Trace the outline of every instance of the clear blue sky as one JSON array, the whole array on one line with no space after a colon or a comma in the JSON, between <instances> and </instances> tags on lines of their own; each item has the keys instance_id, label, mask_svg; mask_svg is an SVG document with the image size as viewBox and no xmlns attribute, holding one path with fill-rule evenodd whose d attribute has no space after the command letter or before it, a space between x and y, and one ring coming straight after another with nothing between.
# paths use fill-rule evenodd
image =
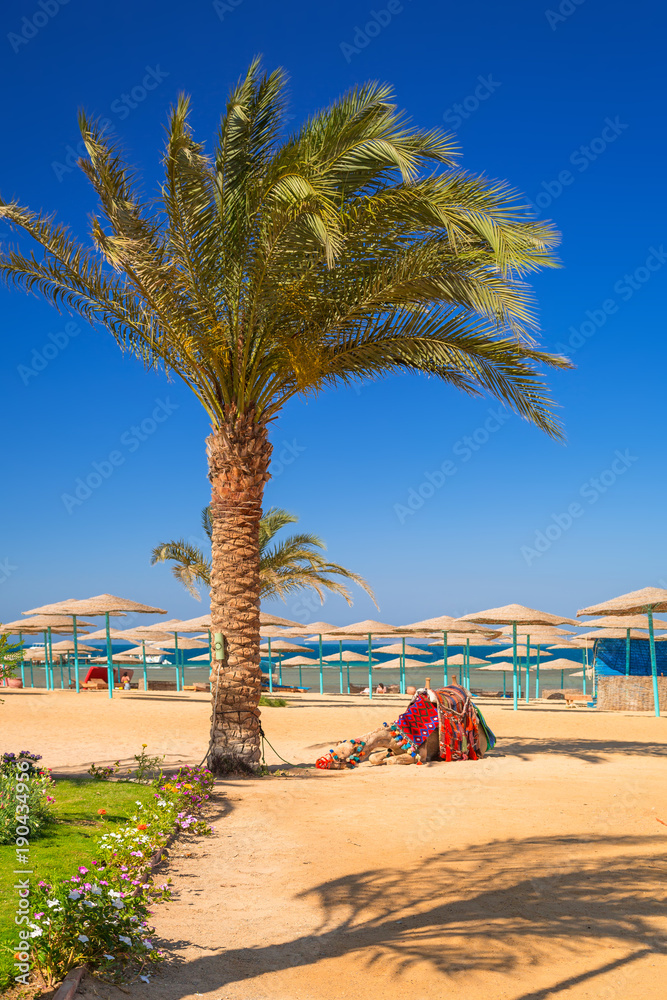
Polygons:
<instances>
[{"instance_id":1,"label":"clear blue sky","mask_svg":"<svg viewBox=\"0 0 667 1000\"><path fill-rule=\"evenodd\" d=\"M664 6L645 0L631 6L587 0L546 7L544 0L450 4L428 0L328 3L195 0L106 4L28 0L6 6L2 13L3 149L0 192L34 208L49 209L82 233L95 200L73 161L79 105L110 119L150 190L156 180L167 109L181 89L192 94L197 136L210 140L230 85L257 53L289 70L296 120L358 82L377 78L394 84L399 102L421 125L456 130L466 168L511 181L563 232L562 269L540 275L535 282L546 346L569 350L578 369L549 376L567 431L567 445L559 445L515 417L497 419L495 401L463 397L434 381L405 377L291 404L273 430L276 461L266 500L298 513L301 528L324 536L331 557L362 573L377 590L380 613L360 591L350 612L338 597L308 609L294 600L271 609L305 621L323 617L338 623L372 616L398 623L437 613L459 614L514 601L567 614L616 594L667 580L663 522L665 509L665 251ZM167 567L150 567L149 552L157 541L199 533L199 511L208 498L204 445L208 421L188 391L122 356L109 335L58 314L41 300L0 289L2 328L3 487L0 550L0 620L43 602L108 591L166 607L172 616L192 616L203 609L173 581ZM95 471L95 462L108 475L83 503L68 508L62 497Z\"/></svg>"}]
</instances>

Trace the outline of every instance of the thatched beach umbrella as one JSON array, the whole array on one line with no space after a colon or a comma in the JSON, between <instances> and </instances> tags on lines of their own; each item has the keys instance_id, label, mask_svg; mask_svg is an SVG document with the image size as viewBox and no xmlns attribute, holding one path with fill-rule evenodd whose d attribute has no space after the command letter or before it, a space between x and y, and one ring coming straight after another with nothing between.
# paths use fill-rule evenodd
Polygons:
<instances>
[{"instance_id":1,"label":"thatched beach umbrella","mask_svg":"<svg viewBox=\"0 0 667 1000\"><path fill-rule=\"evenodd\" d=\"M372 636L401 635L401 630L391 625L373 620L365 620L351 625L330 630L330 634L336 638L367 637L368 645L368 653L366 659L369 669L369 699L372 699Z\"/></svg>"},{"instance_id":2,"label":"thatched beach umbrella","mask_svg":"<svg viewBox=\"0 0 667 1000\"><path fill-rule=\"evenodd\" d=\"M112 664L112 652L109 620L110 616L120 616L129 613L166 614L166 611L113 595L103 594L83 600L69 600L46 606L23 614L41 613L72 617L74 624L74 641L77 642L76 619L82 615L88 615L92 617L105 616L108 673L109 698L113 697L114 679ZM79 691L78 661L76 667L76 687Z\"/></svg>"},{"instance_id":3,"label":"thatched beach umbrella","mask_svg":"<svg viewBox=\"0 0 667 1000\"><path fill-rule=\"evenodd\" d=\"M414 646L406 645L404 646L401 642L374 648L374 652L379 653L385 653L389 654L393 653L397 653L402 655L407 654L410 656L418 656L427 657L431 655L429 652Z\"/></svg>"},{"instance_id":4,"label":"thatched beach umbrella","mask_svg":"<svg viewBox=\"0 0 667 1000\"><path fill-rule=\"evenodd\" d=\"M512 604L462 616L462 621L512 626L513 658L513 709L518 710L518 688L517 665L517 627L522 625L531 626L558 626L563 624L578 625L575 620L541 611L516 604Z\"/></svg>"},{"instance_id":5,"label":"thatched beach umbrella","mask_svg":"<svg viewBox=\"0 0 667 1000\"><path fill-rule=\"evenodd\" d=\"M328 632L336 629L336 627L324 621L318 621L299 626L291 630L293 635L312 635L316 637L318 641L319 662L320 668L319 676L320 694L324 693L323 656L323 635Z\"/></svg>"},{"instance_id":6,"label":"thatched beach umbrella","mask_svg":"<svg viewBox=\"0 0 667 1000\"><path fill-rule=\"evenodd\" d=\"M339 640L339 652L331 654L323 658L323 662L339 663L339 681L340 693L344 694L343 671L343 665L346 664L347 670L347 694L350 694L350 664L368 664L368 655L362 652L346 650L342 650L342 640ZM372 661L375 665L378 661L373 657Z\"/></svg>"},{"instance_id":7,"label":"thatched beach umbrella","mask_svg":"<svg viewBox=\"0 0 667 1000\"><path fill-rule=\"evenodd\" d=\"M53 634L69 634L73 632L75 645L77 641L76 619L73 619L73 623L71 628L61 616L52 614L49 610L40 611L36 608L34 616L21 619L16 622L10 623L2 627L6 631L12 631L16 630L19 634L19 642L22 638L22 633L31 634L38 632L43 632L45 645L49 654L45 661L45 681L47 689L54 689L53 671L52 638ZM86 627L94 627L91 622L80 623ZM32 615L32 612L24 612L23 615Z\"/></svg>"},{"instance_id":8,"label":"thatched beach umbrella","mask_svg":"<svg viewBox=\"0 0 667 1000\"><path fill-rule=\"evenodd\" d=\"M282 685L282 652L310 652L309 647L299 645L282 639L279 639L272 642L269 640L269 646L260 646L260 654L267 651L269 655L269 667L270 691L273 691L272 680L272 667L271 658L273 650L278 652L278 669L279 685Z\"/></svg>"},{"instance_id":9,"label":"thatched beach umbrella","mask_svg":"<svg viewBox=\"0 0 667 1000\"><path fill-rule=\"evenodd\" d=\"M648 615L609 615L585 622L586 627L596 627L604 629L623 629L626 642L626 656L625 673L627 677L630 673L631 629L649 630ZM653 618L654 629L667 629L667 621ZM610 633L606 638L612 638Z\"/></svg>"},{"instance_id":10,"label":"thatched beach umbrella","mask_svg":"<svg viewBox=\"0 0 667 1000\"><path fill-rule=\"evenodd\" d=\"M542 634L537 633L533 644L526 642L526 644L517 643L516 647L517 657L524 657L526 674L525 681L525 699L528 704L530 700L530 661L531 657L535 659L536 676L535 687L535 697L539 699L540 683L540 669L544 659L552 655L542 649L542 645L554 638L558 640L559 636L552 636L546 629ZM490 658L504 658L509 654L509 650L505 649L488 655ZM521 683L520 664L519 667L519 697L522 692Z\"/></svg>"},{"instance_id":11,"label":"thatched beach umbrella","mask_svg":"<svg viewBox=\"0 0 667 1000\"><path fill-rule=\"evenodd\" d=\"M436 643L443 646L443 686L448 686L448 666L449 662L448 651L448 645L465 645L467 653L469 653L470 635L476 635L475 641L481 643L484 639L489 641L498 634L495 630L446 615L441 615L410 624L406 627L412 631L421 629L442 633L442 642ZM464 638L459 640L460 635Z\"/></svg>"},{"instance_id":12,"label":"thatched beach umbrella","mask_svg":"<svg viewBox=\"0 0 667 1000\"><path fill-rule=\"evenodd\" d=\"M299 688L303 687L302 676L302 670L303 666L315 666L318 664L318 660L311 656L310 657L296 655L298 656L290 657L282 661L283 666L299 667Z\"/></svg>"}]
</instances>

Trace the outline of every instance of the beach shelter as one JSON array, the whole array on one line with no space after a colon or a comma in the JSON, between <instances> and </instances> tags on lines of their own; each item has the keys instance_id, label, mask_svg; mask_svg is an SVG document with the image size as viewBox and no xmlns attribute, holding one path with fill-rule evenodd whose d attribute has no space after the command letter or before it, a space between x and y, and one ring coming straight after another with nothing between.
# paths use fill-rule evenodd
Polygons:
<instances>
[{"instance_id":1,"label":"beach shelter","mask_svg":"<svg viewBox=\"0 0 667 1000\"><path fill-rule=\"evenodd\" d=\"M411 624L405 627L411 631L424 629L442 634L442 642L436 645L442 645L443 651L443 686L447 686L449 682L448 677L448 646L462 644L466 646L467 653L469 653L470 635L475 634L480 637L485 637L488 641L498 634L495 630L473 623L465 622L451 616L444 615L425 619ZM464 636L459 643L459 636Z\"/></svg>"},{"instance_id":2,"label":"beach shelter","mask_svg":"<svg viewBox=\"0 0 667 1000\"><path fill-rule=\"evenodd\" d=\"M260 655L264 652L268 652L269 656L269 687L271 691L273 690L272 681L272 665L271 656L274 651L278 651L278 669L279 685L282 685L282 652L311 652L310 648L293 643L283 639L278 639L272 642L269 638L267 646L260 646Z\"/></svg>"},{"instance_id":3,"label":"beach shelter","mask_svg":"<svg viewBox=\"0 0 667 1000\"><path fill-rule=\"evenodd\" d=\"M74 628L74 641L76 642L77 617L83 615L94 617L105 616L108 674L109 698L113 697L114 679L112 663L112 652L109 620L110 616L123 616L129 613L154 614L166 614L166 611L113 595L104 594L81 600L68 600L23 613L28 614L44 613L73 618ZM78 665L77 659L76 670L76 687L79 691Z\"/></svg>"},{"instance_id":4,"label":"beach shelter","mask_svg":"<svg viewBox=\"0 0 667 1000\"><path fill-rule=\"evenodd\" d=\"M631 630L638 629L648 631L648 615L608 615L582 623L587 627L595 627L603 629L623 629L625 636L625 673L627 677L630 673ZM654 629L662 630L667 629L667 621L653 618ZM617 637L609 634L597 636L599 638L608 638ZM648 638L648 636L641 636L641 638Z\"/></svg>"},{"instance_id":5,"label":"beach shelter","mask_svg":"<svg viewBox=\"0 0 667 1000\"><path fill-rule=\"evenodd\" d=\"M316 637L318 641L319 661L320 670L319 677L320 695L324 690L323 661L323 635L328 632L335 629L336 627L324 621L317 621L308 624L299 626L293 630L294 634L307 635L312 635Z\"/></svg>"},{"instance_id":6,"label":"beach shelter","mask_svg":"<svg viewBox=\"0 0 667 1000\"><path fill-rule=\"evenodd\" d=\"M302 670L303 666L317 666L318 660L312 657L300 656L298 655L282 660L282 665L286 666L299 667L299 688L303 687L302 674Z\"/></svg>"},{"instance_id":7,"label":"beach shelter","mask_svg":"<svg viewBox=\"0 0 667 1000\"><path fill-rule=\"evenodd\" d=\"M18 631L20 642L23 634L34 634L38 632L43 633L45 646L48 652L45 662L45 681L47 689L54 689L52 645L52 635L57 634L73 634L75 645L77 641L77 627L75 618L71 628L60 615L55 615L46 611L37 613L31 617L27 617L3 626L3 630L9 632ZM94 627L90 622L81 623L81 627ZM23 615L32 615L32 612L24 612Z\"/></svg>"},{"instance_id":8,"label":"beach shelter","mask_svg":"<svg viewBox=\"0 0 667 1000\"><path fill-rule=\"evenodd\" d=\"M657 676L657 664L655 648L654 621L654 612L667 612L667 589L648 587L619 596L604 603L584 608L577 612L577 616L612 615L647 615L649 631L649 641L651 668L653 687L654 710L656 716L660 716L659 692Z\"/></svg>"},{"instance_id":9,"label":"beach shelter","mask_svg":"<svg viewBox=\"0 0 667 1000\"><path fill-rule=\"evenodd\" d=\"M368 664L368 655L359 651L342 650L342 640L339 640L339 652L331 654L323 658L323 662L339 663L339 681L340 693L344 694L343 667L345 663L347 672L347 694L350 694L350 664ZM376 664L378 662L374 657L372 663Z\"/></svg>"},{"instance_id":10,"label":"beach shelter","mask_svg":"<svg viewBox=\"0 0 667 1000\"><path fill-rule=\"evenodd\" d=\"M348 638L356 636L367 637L368 645L367 659L369 670L369 679L368 683L369 693L369 699L372 699L372 668L373 664L372 651L372 636L401 635L401 630L391 625L373 620L365 620L351 625L330 630L330 634L336 638Z\"/></svg>"},{"instance_id":11,"label":"beach shelter","mask_svg":"<svg viewBox=\"0 0 667 1000\"><path fill-rule=\"evenodd\" d=\"M579 625L575 620L541 611L517 604L511 604L504 606L462 616L461 620L476 623L507 625L512 626L513 660L514 667L513 674L513 709L518 710L517 640L517 627L522 625L531 626L542 626Z\"/></svg>"},{"instance_id":12,"label":"beach shelter","mask_svg":"<svg viewBox=\"0 0 667 1000\"><path fill-rule=\"evenodd\" d=\"M392 644L381 647L375 647L373 652L391 654L395 653L403 655L429 657L430 653L418 647L407 645L397 643Z\"/></svg>"},{"instance_id":13,"label":"beach shelter","mask_svg":"<svg viewBox=\"0 0 667 1000\"><path fill-rule=\"evenodd\" d=\"M542 645L552 638L559 640L558 636L552 636L545 629L542 634L537 633L533 644L517 643L516 649L518 658L523 657L525 662L525 699L528 704L530 700L530 661L532 656L536 661L535 666L536 670L535 679L535 697L539 699L540 683L540 669L543 661L552 655L542 649ZM504 658L509 654L510 650L505 649L489 654L489 658ZM519 697L522 693L521 675L519 671Z\"/></svg>"}]
</instances>

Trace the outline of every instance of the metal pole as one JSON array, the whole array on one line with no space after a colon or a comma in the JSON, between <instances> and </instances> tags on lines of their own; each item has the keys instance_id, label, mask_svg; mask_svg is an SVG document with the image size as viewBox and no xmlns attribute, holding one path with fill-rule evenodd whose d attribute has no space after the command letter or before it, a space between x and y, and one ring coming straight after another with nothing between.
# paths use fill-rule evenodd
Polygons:
<instances>
[{"instance_id":1,"label":"metal pole","mask_svg":"<svg viewBox=\"0 0 667 1000\"><path fill-rule=\"evenodd\" d=\"M370 632L368 635L368 664L369 672L368 670L369 681L368 685L369 689L369 699L372 699L372 693L373 695L372 686L372 638Z\"/></svg>"},{"instance_id":2,"label":"metal pole","mask_svg":"<svg viewBox=\"0 0 667 1000\"><path fill-rule=\"evenodd\" d=\"M343 662L342 657L342 640L339 640L339 658L340 686L340 694L342 695L344 692Z\"/></svg>"},{"instance_id":3,"label":"metal pole","mask_svg":"<svg viewBox=\"0 0 667 1000\"><path fill-rule=\"evenodd\" d=\"M402 652L399 667L399 692L404 695L406 686L405 679L405 674L406 670L405 665L405 650L406 640L404 636L402 639Z\"/></svg>"},{"instance_id":4,"label":"metal pole","mask_svg":"<svg viewBox=\"0 0 667 1000\"><path fill-rule=\"evenodd\" d=\"M585 696L587 692L586 687L587 656L587 651L585 646L582 651L583 676L582 683L582 692Z\"/></svg>"},{"instance_id":5,"label":"metal pole","mask_svg":"<svg viewBox=\"0 0 667 1000\"><path fill-rule=\"evenodd\" d=\"M30 672L31 688L34 688L34 679L33 666L33 662L31 658L29 665L30 665Z\"/></svg>"},{"instance_id":6,"label":"metal pole","mask_svg":"<svg viewBox=\"0 0 667 1000\"><path fill-rule=\"evenodd\" d=\"M72 682L71 671L71 662L68 653L67 657L68 675L68 689L71 689Z\"/></svg>"},{"instance_id":7,"label":"metal pole","mask_svg":"<svg viewBox=\"0 0 667 1000\"><path fill-rule=\"evenodd\" d=\"M348 659L347 663L347 667L346 671L347 677L347 693L349 696L350 692L350 664Z\"/></svg>"},{"instance_id":8,"label":"metal pole","mask_svg":"<svg viewBox=\"0 0 667 1000\"><path fill-rule=\"evenodd\" d=\"M269 670L269 692L272 693L273 691L273 675L272 677L273 670L272 661L271 642L271 638L268 638L268 648Z\"/></svg>"},{"instance_id":9,"label":"metal pole","mask_svg":"<svg viewBox=\"0 0 667 1000\"><path fill-rule=\"evenodd\" d=\"M52 634L51 628L49 625L48 632L49 658L50 670L50 678L51 690L55 690L55 686L53 664Z\"/></svg>"},{"instance_id":10,"label":"metal pole","mask_svg":"<svg viewBox=\"0 0 667 1000\"><path fill-rule=\"evenodd\" d=\"M282 656L283 654L281 650L279 650L278 655L279 685L281 688L283 683L282 678Z\"/></svg>"},{"instance_id":11,"label":"metal pole","mask_svg":"<svg viewBox=\"0 0 667 1000\"><path fill-rule=\"evenodd\" d=\"M443 655L444 665L443 672L444 686L447 687L449 683L448 678L448 633L445 631L443 631Z\"/></svg>"},{"instance_id":12,"label":"metal pole","mask_svg":"<svg viewBox=\"0 0 667 1000\"><path fill-rule=\"evenodd\" d=\"M322 634L318 634L319 646L319 668L320 690L320 694L324 694L324 685L323 662L323 655L322 638Z\"/></svg>"},{"instance_id":13,"label":"metal pole","mask_svg":"<svg viewBox=\"0 0 667 1000\"><path fill-rule=\"evenodd\" d=\"M506 672L507 671L503 670L503 698L507 697L506 696Z\"/></svg>"},{"instance_id":14,"label":"metal pole","mask_svg":"<svg viewBox=\"0 0 667 1000\"><path fill-rule=\"evenodd\" d=\"M72 616L73 626L74 655L75 657L75 689L78 694L80 690L79 667L78 640L78 636L77 615Z\"/></svg>"},{"instance_id":15,"label":"metal pole","mask_svg":"<svg viewBox=\"0 0 667 1000\"><path fill-rule=\"evenodd\" d=\"M537 648L536 678L535 697L538 700L540 696L540 646L538 643Z\"/></svg>"},{"instance_id":16,"label":"metal pole","mask_svg":"<svg viewBox=\"0 0 667 1000\"><path fill-rule=\"evenodd\" d=\"M628 627L626 630L626 660L625 673L628 677L630 673L631 647L630 634L630 630Z\"/></svg>"},{"instance_id":17,"label":"metal pole","mask_svg":"<svg viewBox=\"0 0 667 1000\"><path fill-rule=\"evenodd\" d=\"M464 672L465 680L464 687L469 690L470 682L470 641L469 636L466 640L466 646L464 658Z\"/></svg>"},{"instance_id":18,"label":"metal pole","mask_svg":"<svg viewBox=\"0 0 667 1000\"><path fill-rule=\"evenodd\" d=\"M175 631L174 631L175 647L175 657L176 679L176 688L177 692L181 690L179 663L178 635Z\"/></svg>"},{"instance_id":19,"label":"metal pole","mask_svg":"<svg viewBox=\"0 0 667 1000\"><path fill-rule=\"evenodd\" d=\"M561 690L565 689L564 688L564 671L562 668L561 673Z\"/></svg>"},{"instance_id":20,"label":"metal pole","mask_svg":"<svg viewBox=\"0 0 667 1000\"><path fill-rule=\"evenodd\" d=\"M64 671L62 654L60 652L59 655L60 676L61 682L61 690L64 689Z\"/></svg>"},{"instance_id":21,"label":"metal pole","mask_svg":"<svg viewBox=\"0 0 667 1000\"><path fill-rule=\"evenodd\" d=\"M660 711L659 692L657 674L657 667L654 632L653 615L653 611L651 607L647 608L649 631L649 635L651 663L655 716L660 718Z\"/></svg>"},{"instance_id":22,"label":"metal pole","mask_svg":"<svg viewBox=\"0 0 667 1000\"><path fill-rule=\"evenodd\" d=\"M23 655L23 650L21 647L21 659L20 664L22 685L25 689L25 665ZM19 632L19 643L22 648L22 634L23 633Z\"/></svg>"},{"instance_id":23,"label":"metal pole","mask_svg":"<svg viewBox=\"0 0 667 1000\"><path fill-rule=\"evenodd\" d=\"M529 675L530 663L530 637L528 634L526 637L526 688L525 697L526 703L529 703L530 698L530 694L529 690L530 686L530 679Z\"/></svg>"},{"instance_id":24,"label":"metal pole","mask_svg":"<svg viewBox=\"0 0 667 1000\"><path fill-rule=\"evenodd\" d=\"M45 676L45 686L48 691L49 687L48 664L48 653L47 632L45 629L43 633L44 641L44 650L45 654L44 658Z\"/></svg>"},{"instance_id":25,"label":"metal pole","mask_svg":"<svg viewBox=\"0 0 667 1000\"><path fill-rule=\"evenodd\" d=\"M145 644L145 638L142 642L142 649L143 669L144 691L146 692L148 689L147 666ZM210 654L210 646L209 648L209 656ZM209 634L209 640L210 638L210 632Z\"/></svg>"},{"instance_id":26,"label":"metal pole","mask_svg":"<svg viewBox=\"0 0 667 1000\"><path fill-rule=\"evenodd\" d=\"M517 673L517 627L516 622L512 622L513 632L513 710L518 711L518 696Z\"/></svg>"},{"instance_id":27,"label":"metal pole","mask_svg":"<svg viewBox=\"0 0 667 1000\"><path fill-rule=\"evenodd\" d=\"M106 638L107 656L107 662L108 684L109 698L113 698L113 693L115 681L113 669L112 650L110 631L109 615L108 611L105 615Z\"/></svg>"}]
</instances>

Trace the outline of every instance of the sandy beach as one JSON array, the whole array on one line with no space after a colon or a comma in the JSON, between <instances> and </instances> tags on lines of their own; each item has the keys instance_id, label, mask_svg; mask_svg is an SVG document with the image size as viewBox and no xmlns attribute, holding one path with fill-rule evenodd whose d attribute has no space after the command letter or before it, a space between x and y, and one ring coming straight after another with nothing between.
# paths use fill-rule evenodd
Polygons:
<instances>
[{"instance_id":1,"label":"sandy beach","mask_svg":"<svg viewBox=\"0 0 667 1000\"><path fill-rule=\"evenodd\" d=\"M137 1000L214 1000L367 1000L398 995L443 997L463 993L499 1000L635 1000L663 1000L667 975L667 918L665 911L667 823L667 721L648 714L601 713L546 703L512 708L489 701L481 706L499 739L495 751L483 761L333 772L281 765L283 776L219 781L213 838L176 843L168 869L176 884L173 901L155 908L155 928L173 958L145 984L133 984L129 994ZM208 740L209 702L205 694L85 694L3 691L2 748L38 751L57 775L85 771L90 763L130 758L143 743L172 762L200 762ZM310 764L335 742L396 718L407 699L395 695L370 702L350 696L290 695L288 708L263 710L263 727L276 750L292 764ZM124 997L111 986L88 983L84 996ZM267 764L281 764L267 748Z\"/></svg>"}]
</instances>

